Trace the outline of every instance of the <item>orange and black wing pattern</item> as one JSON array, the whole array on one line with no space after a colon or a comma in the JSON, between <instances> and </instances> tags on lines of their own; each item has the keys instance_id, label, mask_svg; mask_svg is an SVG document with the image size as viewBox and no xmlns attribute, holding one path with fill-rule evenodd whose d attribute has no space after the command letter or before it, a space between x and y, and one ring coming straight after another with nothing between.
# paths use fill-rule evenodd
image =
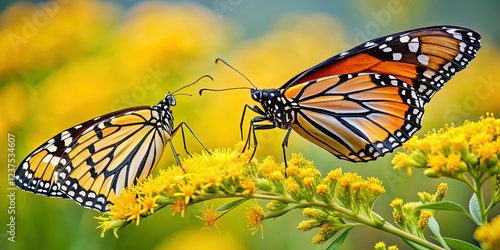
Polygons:
<instances>
[{"instance_id":1,"label":"orange and black wing pattern","mask_svg":"<svg viewBox=\"0 0 500 250\"><path fill-rule=\"evenodd\" d=\"M416 92L410 85L391 75L383 75L375 73L357 73L344 75L333 76L291 87L282 94L287 98L294 97L293 120L290 127L303 137L342 159L353 161L369 161L391 151L405 141L419 129L424 110Z\"/></svg>"},{"instance_id":2,"label":"orange and black wing pattern","mask_svg":"<svg viewBox=\"0 0 500 250\"><path fill-rule=\"evenodd\" d=\"M464 69L475 56L481 45L479 33L466 28L451 26L436 26L411 30L397 33L369 41L343 53L332 57L294 77L280 88L285 89L309 81L335 75L358 73L376 73L396 76L400 80L410 84L417 92L425 105L439 89L458 72Z\"/></svg>"},{"instance_id":3,"label":"orange and black wing pattern","mask_svg":"<svg viewBox=\"0 0 500 250\"><path fill-rule=\"evenodd\" d=\"M393 150L407 140L420 128L425 106L436 92L458 72L464 69L475 56L480 47L481 36L476 32L465 28L449 26L441 26L416 29L402 32L371 40L339 55L334 56L294 77L277 90L253 90L252 98L260 102L265 110L253 109L261 115L255 121L270 121L270 125L254 125L254 129L266 129L272 127L292 129L305 138L342 159L356 162L372 160ZM282 145L287 144L288 133Z\"/></svg>"},{"instance_id":4,"label":"orange and black wing pattern","mask_svg":"<svg viewBox=\"0 0 500 250\"><path fill-rule=\"evenodd\" d=\"M30 154L22 161L15 175L15 182L21 189L46 196L59 197L73 199L82 206L101 211L108 211L108 205L122 189L149 175L160 159L165 144L170 138L169 130L165 130L161 125L160 109L145 106L125 109L90 120L66 130L53 137Z\"/></svg>"}]
</instances>

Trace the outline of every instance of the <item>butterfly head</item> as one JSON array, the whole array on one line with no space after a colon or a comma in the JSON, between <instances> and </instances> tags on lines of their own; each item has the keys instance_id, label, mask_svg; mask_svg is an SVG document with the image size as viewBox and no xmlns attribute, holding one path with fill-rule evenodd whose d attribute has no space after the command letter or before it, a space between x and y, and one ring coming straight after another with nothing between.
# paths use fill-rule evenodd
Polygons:
<instances>
[{"instance_id":1,"label":"butterfly head","mask_svg":"<svg viewBox=\"0 0 500 250\"><path fill-rule=\"evenodd\" d=\"M251 91L252 100L262 103L262 104L267 103L273 102L281 95L278 89L262 89L252 88Z\"/></svg>"},{"instance_id":2,"label":"butterfly head","mask_svg":"<svg viewBox=\"0 0 500 250\"><path fill-rule=\"evenodd\" d=\"M165 112L170 112L171 114L171 110L170 107L175 106L176 104L176 100L174 96L170 93L168 93L165 97L165 98L160 101L156 106L161 110Z\"/></svg>"},{"instance_id":3,"label":"butterfly head","mask_svg":"<svg viewBox=\"0 0 500 250\"><path fill-rule=\"evenodd\" d=\"M158 111L161 118L161 122L167 131L171 131L173 127L173 114L171 107L176 105L176 100L174 96L170 93L169 93L153 108Z\"/></svg>"},{"instance_id":4,"label":"butterfly head","mask_svg":"<svg viewBox=\"0 0 500 250\"><path fill-rule=\"evenodd\" d=\"M176 100L174 96L170 93L168 93L165 98L164 100L167 105L170 106L175 106L176 104Z\"/></svg>"}]
</instances>

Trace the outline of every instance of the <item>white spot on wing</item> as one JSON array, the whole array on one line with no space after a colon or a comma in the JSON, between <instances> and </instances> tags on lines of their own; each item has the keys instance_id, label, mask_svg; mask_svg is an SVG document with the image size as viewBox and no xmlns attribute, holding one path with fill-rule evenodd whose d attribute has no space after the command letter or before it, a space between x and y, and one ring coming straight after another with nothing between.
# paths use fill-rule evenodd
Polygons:
<instances>
[{"instance_id":1,"label":"white spot on wing","mask_svg":"<svg viewBox=\"0 0 500 250\"><path fill-rule=\"evenodd\" d=\"M409 44L408 43L408 47L410 51L415 53L418 52L419 47L420 43L419 44L418 38L413 38Z\"/></svg>"},{"instance_id":2,"label":"white spot on wing","mask_svg":"<svg viewBox=\"0 0 500 250\"><path fill-rule=\"evenodd\" d=\"M424 65L428 65L429 61L429 57L423 54L419 55L417 57L418 62Z\"/></svg>"},{"instance_id":3,"label":"white spot on wing","mask_svg":"<svg viewBox=\"0 0 500 250\"><path fill-rule=\"evenodd\" d=\"M365 47L369 47L377 44L374 44L376 43L371 42L366 42Z\"/></svg>"},{"instance_id":4,"label":"white spot on wing","mask_svg":"<svg viewBox=\"0 0 500 250\"><path fill-rule=\"evenodd\" d=\"M57 147L56 146L52 144L53 145L48 146L47 149L48 151L52 153L56 151L57 149Z\"/></svg>"},{"instance_id":5,"label":"white spot on wing","mask_svg":"<svg viewBox=\"0 0 500 250\"><path fill-rule=\"evenodd\" d=\"M406 43L410 41L410 37L407 35L405 36L400 37L400 41L403 43Z\"/></svg>"},{"instance_id":6,"label":"white spot on wing","mask_svg":"<svg viewBox=\"0 0 500 250\"><path fill-rule=\"evenodd\" d=\"M64 140L64 144L66 147L70 145L73 140L73 138L72 137L68 137L68 138Z\"/></svg>"},{"instance_id":7,"label":"white spot on wing","mask_svg":"<svg viewBox=\"0 0 500 250\"><path fill-rule=\"evenodd\" d=\"M402 54L400 53L393 53L392 56L393 56L393 60L397 61L401 60L402 56Z\"/></svg>"}]
</instances>

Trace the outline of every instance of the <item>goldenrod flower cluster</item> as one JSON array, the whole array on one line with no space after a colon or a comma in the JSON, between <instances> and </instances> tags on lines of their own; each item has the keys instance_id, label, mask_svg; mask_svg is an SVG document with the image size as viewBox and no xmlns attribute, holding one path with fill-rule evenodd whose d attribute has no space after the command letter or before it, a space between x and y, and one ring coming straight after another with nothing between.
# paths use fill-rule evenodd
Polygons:
<instances>
[{"instance_id":1,"label":"goldenrod flower cluster","mask_svg":"<svg viewBox=\"0 0 500 250\"><path fill-rule=\"evenodd\" d=\"M474 238L479 241L484 248L485 249L500 249L500 216L496 216L498 217L493 218L490 223L486 223L481 226L476 230L474 234Z\"/></svg>"},{"instance_id":2,"label":"goldenrod flower cluster","mask_svg":"<svg viewBox=\"0 0 500 250\"><path fill-rule=\"evenodd\" d=\"M446 194L447 190L447 183L441 183L438 187L437 192L433 195L426 192L419 192L418 194L420 201L418 202L409 202L403 205L403 200L398 198L394 199L391 203L391 207L393 207L393 217L396 224L400 226L403 230L419 237L424 238L423 232L428 223L431 216L434 216L437 211L433 210L422 209L418 208L420 205L434 203L442 201Z\"/></svg>"},{"instance_id":3,"label":"goldenrod flower cluster","mask_svg":"<svg viewBox=\"0 0 500 250\"><path fill-rule=\"evenodd\" d=\"M424 174L429 177L439 177L443 176L452 178L467 182L466 173L476 180L480 180L498 174L499 170L498 161L498 155L500 152L500 120L494 118L492 114L488 114L477 122L466 121L462 126L456 127L454 125L446 126L442 129L430 131L424 138L413 137L407 142L402 147L408 151L405 153L398 152L392 162L395 168L424 168Z\"/></svg>"},{"instance_id":4,"label":"goldenrod flower cluster","mask_svg":"<svg viewBox=\"0 0 500 250\"><path fill-rule=\"evenodd\" d=\"M226 206L226 211L251 198L270 200L264 208L255 203L248 209L246 214L249 227L254 233L263 227L263 220L280 216L291 210L304 208L303 215L309 219L299 224L298 229L304 231L319 227L319 232L312 242L320 245L335 235L339 230L357 225L349 221L355 222L360 218L368 221L373 220L371 210L375 201L385 190L377 178L364 179L359 175L351 173L344 173L339 169L331 170L324 179L312 162L305 159L300 155L294 154L288 162L288 167L285 171L284 164L277 164L271 156L258 163L255 159L250 161L251 153L246 151L242 153L244 145L240 143L233 149L219 149L194 155L182 161L182 168L174 166L166 170L161 170L159 174L124 190L113 202L109 211L98 217L103 233L112 229L116 235L117 230L131 223L139 224L140 220L153 214L158 210L168 206L173 210L173 214L180 213L182 217L189 205L214 199L236 197L243 198L240 203ZM207 206L201 210L200 219L204 220L207 227L214 226L219 217L213 207Z\"/></svg>"},{"instance_id":5,"label":"goldenrod flower cluster","mask_svg":"<svg viewBox=\"0 0 500 250\"><path fill-rule=\"evenodd\" d=\"M375 250L396 250L400 249L395 245L391 245L393 246L386 247L386 244L385 243L381 241L382 242L377 242L374 247Z\"/></svg>"}]
</instances>

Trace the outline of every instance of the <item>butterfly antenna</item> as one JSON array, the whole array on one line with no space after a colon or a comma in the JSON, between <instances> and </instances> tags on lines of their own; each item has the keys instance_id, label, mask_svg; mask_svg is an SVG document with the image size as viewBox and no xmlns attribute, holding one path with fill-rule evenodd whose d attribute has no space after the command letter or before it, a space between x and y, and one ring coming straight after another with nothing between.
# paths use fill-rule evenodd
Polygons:
<instances>
[{"instance_id":1,"label":"butterfly antenna","mask_svg":"<svg viewBox=\"0 0 500 250\"><path fill-rule=\"evenodd\" d=\"M171 93L173 94L183 89L193 85L197 83L199 81L204 78L208 78L213 81L213 78L209 75L204 75L202 76L192 83L186 85L180 88L173 92Z\"/></svg>"},{"instance_id":2,"label":"butterfly antenna","mask_svg":"<svg viewBox=\"0 0 500 250\"><path fill-rule=\"evenodd\" d=\"M215 61L216 65L219 61L223 63L230 68L236 72L248 81L253 87L253 88L257 88L248 78L239 71L233 67L225 61L223 59L219 58L218 57Z\"/></svg>"},{"instance_id":3,"label":"butterfly antenna","mask_svg":"<svg viewBox=\"0 0 500 250\"><path fill-rule=\"evenodd\" d=\"M239 90L244 89L248 90L249 89L253 89L250 87L235 87L231 88L219 89L203 88L199 90L199 95L201 96L204 91L209 91L218 92L230 90Z\"/></svg>"}]
</instances>

